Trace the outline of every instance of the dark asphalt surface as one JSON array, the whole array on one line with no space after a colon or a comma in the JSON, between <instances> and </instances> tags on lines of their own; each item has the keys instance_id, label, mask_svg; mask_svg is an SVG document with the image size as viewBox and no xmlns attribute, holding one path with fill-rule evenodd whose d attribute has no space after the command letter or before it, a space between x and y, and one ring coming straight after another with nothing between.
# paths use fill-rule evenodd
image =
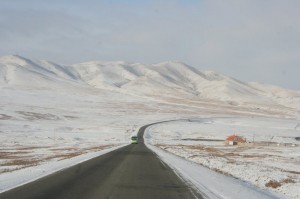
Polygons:
<instances>
[{"instance_id":1,"label":"dark asphalt surface","mask_svg":"<svg viewBox=\"0 0 300 199\"><path fill-rule=\"evenodd\" d=\"M74 166L45 177L33 182L0 194L0 199L186 199L201 198L203 197L183 182L168 166L161 162L159 158L150 150L145 146L143 138L144 131L147 126L143 126L139 131L139 144L130 145L111 152Z\"/></svg>"}]
</instances>

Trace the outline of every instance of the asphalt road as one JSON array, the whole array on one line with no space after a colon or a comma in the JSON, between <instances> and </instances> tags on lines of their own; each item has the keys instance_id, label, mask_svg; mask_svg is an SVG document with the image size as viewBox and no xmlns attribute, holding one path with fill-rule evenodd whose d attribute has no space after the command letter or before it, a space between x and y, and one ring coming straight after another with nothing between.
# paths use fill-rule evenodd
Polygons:
<instances>
[{"instance_id":1,"label":"asphalt road","mask_svg":"<svg viewBox=\"0 0 300 199\"><path fill-rule=\"evenodd\" d=\"M33 182L0 194L0 199L92 199L184 199L203 198L199 194L183 182L168 166L161 162L159 158L150 150L145 146L143 138L144 131L147 126L140 128L138 135L139 139L139 144L130 145L111 152L74 166L45 177Z\"/></svg>"}]
</instances>

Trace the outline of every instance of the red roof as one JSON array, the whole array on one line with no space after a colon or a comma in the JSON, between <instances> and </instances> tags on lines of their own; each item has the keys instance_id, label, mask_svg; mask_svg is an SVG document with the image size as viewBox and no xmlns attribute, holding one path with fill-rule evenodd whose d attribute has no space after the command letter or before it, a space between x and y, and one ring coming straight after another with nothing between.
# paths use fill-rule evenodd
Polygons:
<instances>
[{"instance_id":1,"label":"red roof","mask_svg":"<svg viewBox=\"0 0 300 199\"><path fill-rule=\"evenodd\" d=\"M231 141L241 142L245 142L246 141L245 138L244 138L240 136L234 135L230 135L232 136L228 136L226 139L226 140Z\"/></svg>"}]
</instances>

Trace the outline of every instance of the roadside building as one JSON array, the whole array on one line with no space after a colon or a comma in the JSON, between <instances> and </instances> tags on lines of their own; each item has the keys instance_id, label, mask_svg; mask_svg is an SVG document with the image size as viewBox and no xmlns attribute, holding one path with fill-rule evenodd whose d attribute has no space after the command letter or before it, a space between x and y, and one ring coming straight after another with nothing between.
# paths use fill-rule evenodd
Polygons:
<instances>
[{"instance_id":1,"label":"roadside building","mask_svg":"<svg viewBox=\"0 0 300 199\"><path fill-rule=\"evenodd\" d=\"M245 138L234 134L235 135L231 135L226 138L225 143L227 145L238 145L240 143L245 143L246 141L246 139Z\"/></svg>"}]
</instances>

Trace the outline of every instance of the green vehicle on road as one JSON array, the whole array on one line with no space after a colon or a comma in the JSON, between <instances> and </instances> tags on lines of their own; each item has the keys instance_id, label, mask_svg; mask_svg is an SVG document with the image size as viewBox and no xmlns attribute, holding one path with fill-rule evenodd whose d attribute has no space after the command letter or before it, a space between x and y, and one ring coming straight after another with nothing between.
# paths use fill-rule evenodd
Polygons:
<instances>
[{"instance_id":1,"label":"green vehicle on road","mask_svg":"<svg viewBox=\"0 0 300 199\"><path fill-rule=\"evenodd\" d=\"M138 137L136 136L131 136L131 144L138 144Z\"/></svg>"}]
</instances>

